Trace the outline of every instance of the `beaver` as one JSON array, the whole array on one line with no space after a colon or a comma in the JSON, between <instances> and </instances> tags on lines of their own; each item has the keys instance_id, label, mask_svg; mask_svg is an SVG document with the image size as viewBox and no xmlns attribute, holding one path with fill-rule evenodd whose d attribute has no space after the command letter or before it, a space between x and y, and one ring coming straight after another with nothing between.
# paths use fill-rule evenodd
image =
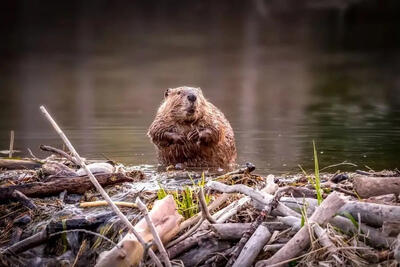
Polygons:
<instances>
[{"instance_id":1,"label":"beaver","mask_svg":"<svg viewBox=\"0 0 400 267\"><path fill-rule=\"evenodd\" d=\"M160 163L167 166L171 165L182 164L187 167L228 167L234 164L237 156L234 133L230 124L221 111L207 100L203 97L202 89L184 86L165 90L164 99L159 108L155 118L148 130L148 135L158 150L158 156Z\"/></svg>"}]
</instances>

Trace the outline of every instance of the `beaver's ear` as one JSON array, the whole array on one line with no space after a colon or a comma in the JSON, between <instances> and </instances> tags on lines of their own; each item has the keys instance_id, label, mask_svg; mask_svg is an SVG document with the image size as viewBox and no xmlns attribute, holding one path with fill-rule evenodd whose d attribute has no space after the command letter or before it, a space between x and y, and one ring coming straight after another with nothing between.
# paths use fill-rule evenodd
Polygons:
<instances>
[{"instance_id":1,"label":"beaver's ear","mask_svg":"<svg viewBox=\"0 0 400 267\"><path fill-rule=\"evenodd\" d=\"M165 91L164 95L165 99L169 94L170 88L169 88Z\"/></svg>"}]
</instances>

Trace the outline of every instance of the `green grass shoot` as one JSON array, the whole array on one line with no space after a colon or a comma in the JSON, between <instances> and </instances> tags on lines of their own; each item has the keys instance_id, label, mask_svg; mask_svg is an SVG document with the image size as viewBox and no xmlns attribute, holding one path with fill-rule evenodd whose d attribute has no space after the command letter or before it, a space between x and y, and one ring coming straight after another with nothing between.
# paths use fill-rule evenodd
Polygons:
<instances>
[{"instance_id":1,"label":"green grass shoot","mask_svg":"<svg viewBox=\"0 0 400 267\"><path fill-rule=\"evenodd\" d=\"M197 184L195 182L189 174L189 177L192 182L192 186L187 186L183 188L180 192L176 190L171 194L174 199L179 213L186 219L192 217L199 212L197 194L194 194L199 186L204 188L206 181L204 171L202 174L201 180L199 180ZM159 200L164 198L169 194L162 186L160 183L158 183L159 189L157 192L157 197ZM205 194L205 199L208 205L211 200L210 194Z\"/></svg>"},{"instance_id":2,"label":"green grass shoot","mask_svg":"<svg viewBox=\"0 0 400 267\"><path fill-rule=\"evenodd\" d=\"M302 165L298 165L300 169L301 169L303 173L307 178L309 182L315 189L317 194L317 198L318 204L319 206L321 204L323 200L322 196L322 192L320 184L319 165L317 151L314 140L313 141L313 147L314 159L314 163L315 177L311 177L313 176L307 174L305 170L300 166Z\"/></svg>"}]
</instances>

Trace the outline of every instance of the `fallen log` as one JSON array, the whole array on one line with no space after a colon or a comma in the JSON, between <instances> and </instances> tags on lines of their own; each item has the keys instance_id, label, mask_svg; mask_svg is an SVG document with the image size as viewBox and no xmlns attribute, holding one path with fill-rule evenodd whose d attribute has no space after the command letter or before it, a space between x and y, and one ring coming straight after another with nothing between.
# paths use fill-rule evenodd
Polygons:
<instances>
[{"instance_id":1,"label":"fallen log","mask_svg":"<svg viewBox=\"0 0 400 267\"><path fill-rule=\"evenodd\" d=\"M339 213L347 211L358 221L358 214L360 214L361 223L362 222L375 227L381 227L385 221L389 221L393 222L400 221L400 206L385 205L381 204L370 203L364 202L350 201L345 204L339 211Z\"/></svg>"},{"instance_id":2,"label":"fallen log","mask_svg":"<svg viewBox=\"0 0 400 267\"><path fill-rule=\"evenodd\" d=\"M353 178L353 185L355 190L360 197L365 198L382 195L390 194L392 193L398 195L400 194L400 177L383 177L377 178L361 176L357 176Z\"/></svg>"},{"instance_id":3,"label":"fallen log","mask_svg":"<svg viewBox=\"0 0 400 267\"><path fill-rule=\"evenodd\" d=\"M308 226L311 224L316 223L322 225L329 221L339 208L345 204L345 200L338 195L337 193L333 192L326 198L316 210L313 215L309 218L308 222L302 227L288 243L278 251L270 258L266 260L260 261L256 263L256 267L266 266L279 263L284 261L295 257L302 251L308 247L310 243L310 238Z\"/></svg>"},{"instance_id":4,"label":"fallen log","mask_svg":"<svg viewBox=\"0 0 400 267\"><path fill-rule=\"evenodd\" d=\"M35 161L31 160L15 159L8 159L0 158L0 169L8 169L12 170L23 169L37 169L41 167L42 165L42 163Z\"/></svg>"},{"instance_id":5,"label":"fallen log","mask_svg":"<svg viewBox=\"0 0 400 267\"><path fill-rule=\"evenodd\" d=\"M36 182L19 185L0 187L0 201L5 201L11 199L14 191L17 190L29 197L41 197L55 195L59 194L65 190L69 193L73 193L82 194L89 190L95 188L86 175L81 177L54 178L50 181L45 183L41 182ZM140 171L134 171L128 175L130 176L120 173L110 174L101 174L95 175L98 182L103 186L111 185L124 182L130 182L143 179L145 175Z\"/></svg>"}]
</instances>

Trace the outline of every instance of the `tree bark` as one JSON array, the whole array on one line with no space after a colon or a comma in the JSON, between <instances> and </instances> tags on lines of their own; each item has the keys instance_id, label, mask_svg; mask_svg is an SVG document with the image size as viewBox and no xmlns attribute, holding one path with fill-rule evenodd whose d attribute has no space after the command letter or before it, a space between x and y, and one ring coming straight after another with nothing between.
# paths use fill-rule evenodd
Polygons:
<instances>
[{"instance_id":1,"label":"tree bark","mask_svg":"<svg viewBox=\"0 0 400 267\"><path fill-rule=\"evenodd\" d=\"M95 188L87 176L82 177L55 178L50 181L45 183L41 182L36 182L19 185L0 187L0 201L3 201L11 199L15 190L19 191L28 197L41 197L55 195L59 194L65 190L69 193L73 193L82 194L89 190ZM100 174L95 176L99 183L104 186L143 179L144 175L141 171L135 171L131 173L130 177L120 173L110 174Z\"/></svg>"},{"instance_id":2,"label":"tree bark","mask_svg":"<svg viewBox=\"0 0 400 267\"><path fill-rule=\"evenodd\" d=\"M0 169L10 169L14 170L19 169L37 169L41 167L42 165L42 163L30 160L5 159L1 158L0 158Z\"/></svg>"}]
</instances>

